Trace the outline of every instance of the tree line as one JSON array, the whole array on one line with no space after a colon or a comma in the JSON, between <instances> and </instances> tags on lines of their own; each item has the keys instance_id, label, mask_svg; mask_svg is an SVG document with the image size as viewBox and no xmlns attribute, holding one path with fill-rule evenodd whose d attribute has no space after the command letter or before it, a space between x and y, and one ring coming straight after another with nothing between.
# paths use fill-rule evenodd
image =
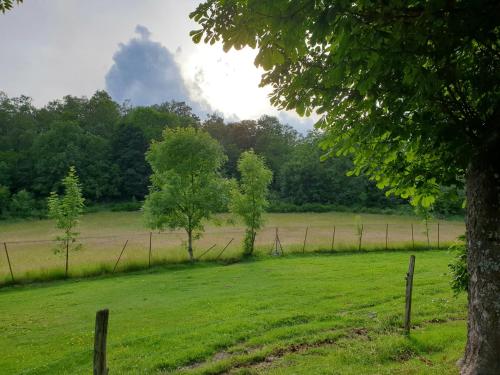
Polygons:
<instances>
[{"instance_id":1,"label":"tree line","mask_svg":"<svg viewBox=\"0 0 500 375\"><path fill-rule=\"evenodd\" d=\"M72 165L78 171L85 199L91 204L117 202L142 201L147 194L152 170L144 157L152 142L160 140L165 128L191 127L202 129L219 142L227 159L220 173L227 178L239 177L237 162L242 153L251 149L264 158L273 175L270 189L271 211L351 209L382 209L407 207L405 200L389 198L364 176L346 176L352 165L351 159L344 156L321 161L322 151L319 146L323 135L313 131L306 135L300 134L290 126L282 123L275 117L265 115L258 119L228 122L215 113L202 121L185 103L173 101L146 107L135 107L117 103L104 91L97 91L91 98L66 96L60 100L55 100L40 108L35 107L28 96L12 97L0 93L0 217L14 217L45 216L46 198L50 192L61 190L61 180ZM458 207L449 205L444 209L454 213ZM141 206L137 203L132 208Z\"/></svg>"}]
</instances>

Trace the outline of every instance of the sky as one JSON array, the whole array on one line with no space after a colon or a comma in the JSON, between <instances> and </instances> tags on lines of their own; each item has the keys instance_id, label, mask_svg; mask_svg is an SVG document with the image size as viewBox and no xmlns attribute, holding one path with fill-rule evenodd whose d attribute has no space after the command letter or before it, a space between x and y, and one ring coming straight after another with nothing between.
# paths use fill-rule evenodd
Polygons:
<instances>
[{"instance_id":1,"label":"sky","mask_svg":"<svg viewBox=\"0 0 500 375\"><path fill-rule=\"evenodd\" d=\"M32 97L35 106L42 106L52 100L61 98L65 95L90 96L97 90L106 90L118 103L128 99L133 105L148 105L171 100L186 101L202 117L207 113L219 112L229 121L257 118L264 114L274 115L302 132L312 129L313 119L300 117L293 112L279 112L270 105L268 95L271 89L258 87L262 73L253 63L257 51L248 48L238 51L223 52L221 45L194 44L189 37L189 31L200 27L187 16L196 8L200 0L45 0L25 0L25 2L0 17L0 90L11 96L26 95Z\"/></svg>"}]
</instances>

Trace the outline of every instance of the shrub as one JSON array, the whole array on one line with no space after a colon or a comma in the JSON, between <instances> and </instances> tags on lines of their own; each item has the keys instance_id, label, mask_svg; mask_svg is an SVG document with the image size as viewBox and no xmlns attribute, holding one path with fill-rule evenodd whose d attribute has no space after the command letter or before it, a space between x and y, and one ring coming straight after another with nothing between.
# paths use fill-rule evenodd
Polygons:
<instances>
[{"instance_id":1,"label":"shrub","mask_svg":"<svg viewBox=\"0 0 500 375\"><path fill-rule=\"evenodd\" d=\"M12 216L17 217L26 218L36 216L39 214L38 206L36 201L34 198L32 193L24 189L23 189L13 195L10 202L9 211Z\"/></svg>"},{"instance_id":2,"label":"shrub","mask_svg":"<svg viewBox=\"0 0 500 375\"><path fill-rule=\"evenodd\" d=\"M7 186L0 185L0 218L4 218L7 215L10 197L10 192Z\"/></svg>"},{"instance_id":3,"label":"shrub","mask_svg":"<svg viewBox=\"0 0 500 375\"><path fill-rule=\"evenodd\" d=\"M455 257L453 261L448 266L452 274L451 287L456 294L467 290L468 288L469 276L467 268L467 248L465 239L465 235L458 237L458 238L456 243L449 248L455 253Z\"/></svg>"}]
</instances>

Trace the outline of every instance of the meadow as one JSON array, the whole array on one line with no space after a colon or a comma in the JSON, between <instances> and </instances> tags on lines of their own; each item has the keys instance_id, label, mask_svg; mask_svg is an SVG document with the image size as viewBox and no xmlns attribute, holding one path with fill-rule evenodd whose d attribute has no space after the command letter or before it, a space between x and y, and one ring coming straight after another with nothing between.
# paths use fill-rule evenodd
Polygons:
<instances>
[{"instance_id":1,"label":"meadow","mask_svg":"<svg viewBox=\"0 0 500 375\"><path fill-rule=\"evenodd\" d=\"M466 334L466 295L455 297L450 290L447 266L451 256L446 250L416 251L412 327L411 336L405 337L401 330L404 307L405 276L410 252L404 251L332 254L299 254L282 257L269 257L226 265L214 263L161 266L126 274L22 286L5 287L0 290L0 324L2 328L0 367L5 374L89 374L92 362L93 328L96 309L109 308L108 365L112 374L220 374L291 374L295 373L336 374L457 374L456 362L461 356Z\"/></svg>"},{"instance_id":2,"label":"meadow","mask_svg":"<svg viewBox=\"0 0 500 375\"><path fill-rule=\"evenodd\" d=\"M424 225L420 219L414 216L338 213L294 213L280 214L272 213L266 215L266 226L258 235L256 241L256 254L261 257L270 253L274 243L277 229L284 253L327 251L355 251L361 249L365 251L409 248L448 247L464 230L464 223L459 220L439 221L439 244L437 222L429 222L429 239ZM100 212L84 215L77 230L80 234L78 241L80 248L74 251L70 250L69 261L69 276L78 277L111 272L125 244L125 249L116 270L121 271L148 267L151 241L151 264L180 263L188 261L185 247L186 235L181 231L150 232L145 227L140 212ZM56 254L57 244L54 240L58 233L52 220L0 222L0 244L5 241L16 282L38 281L64 277L65 257L63 252ZM241 256L241 244L245 229L239 222L235 222L227 215L218 215L215 220L205 223L206 232L195 242L195 256L207 261L217 260L230 261L238 260ZM0 285L12 282L5 251L1 248L0 263ZM361 248L358 240L362 224Z\"/></svg>"}]
</instances>

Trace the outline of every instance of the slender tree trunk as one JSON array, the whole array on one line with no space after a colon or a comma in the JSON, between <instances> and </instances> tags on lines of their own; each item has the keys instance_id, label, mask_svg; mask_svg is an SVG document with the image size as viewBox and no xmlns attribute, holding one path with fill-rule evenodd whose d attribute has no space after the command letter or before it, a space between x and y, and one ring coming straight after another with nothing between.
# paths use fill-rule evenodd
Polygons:
<instances>
[{"instance_id":1,"label":"slender tree trunk","mask_svg":"<svg viewBox=\"0 0 500 375\"><path fill-rule=\"evenodd\" d=\"M461 371L462 375L491 374L500 374L500 165L499 151L495 151L486 156L476 158L469 166L466 177L467 199L467 223L468 269L470 277L468 289L468 335L466 348Z\"/></svg>"},{"instance_id":2,"label":"slender tree trunk","mask_svg":"<svg viewBox=\"0 0 500 375\"><path fill-rule=\"evenodd\" d=\"M66 249L65 266L65 277L68 277L68 273L69 259L69 241L70 240L66 239Z\"/></svg>"},{"instance_id":3,"label":"slender tree trunk","mask_svg":"<svg viewBox=\"0 0 500 375\"><path fill-rule=\"evenodd\" d=\"M255 244L256 232L254 228L252 228L252 232L251 245L251 254L253 254L255 246Z\"/></svg>"},{"instance_id":4,"label":"slender tree trunk","mask_svg":"<svg viewBox=\"0 0 500 375\"><path fill-rule=\"evenodd\" d=\"M192 242L192 230L188 230L187 232L188 236L188 251L191 263L192 262L194 261L193 251Z\"/></svg>"}]
</instances>

